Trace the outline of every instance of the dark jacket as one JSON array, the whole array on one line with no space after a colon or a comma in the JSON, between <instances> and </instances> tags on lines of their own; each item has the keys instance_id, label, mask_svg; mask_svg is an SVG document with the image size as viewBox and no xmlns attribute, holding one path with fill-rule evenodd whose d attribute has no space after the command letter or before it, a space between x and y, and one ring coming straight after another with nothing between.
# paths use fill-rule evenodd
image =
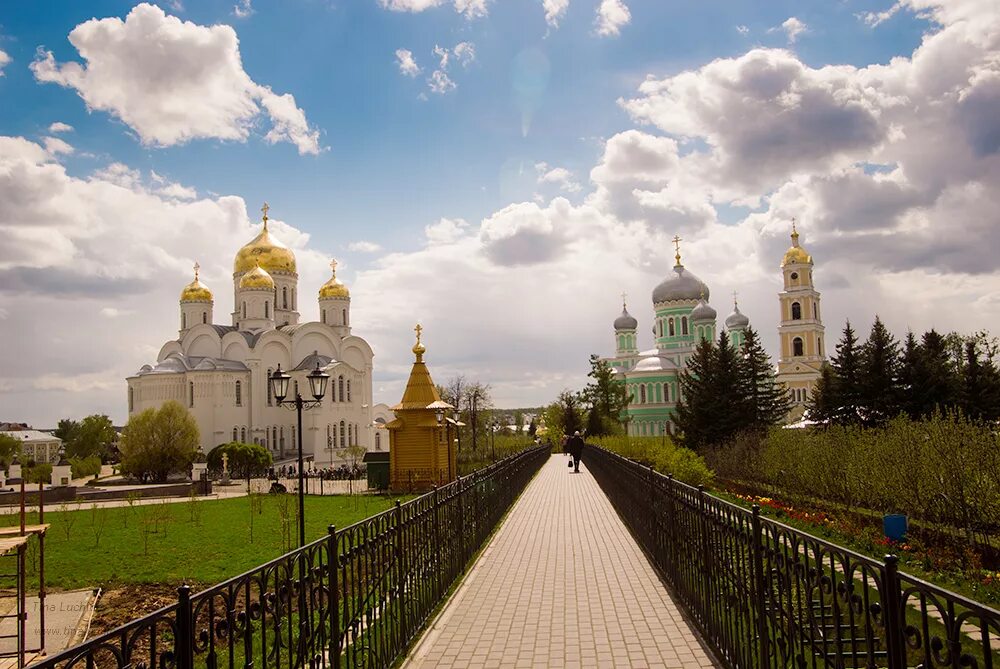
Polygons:
<instances>
[{"instance_id":1,"label":"dark jacket","mask_svg":"<svg viewBox=\"0 0 1000 669\"><path fill-rule=\"evenodd\" d=\"M570 437L567 443L567 452L574 457L577 458L581 457L584 444L582 437L575 435Z\"/></svg>"}]
</instances>

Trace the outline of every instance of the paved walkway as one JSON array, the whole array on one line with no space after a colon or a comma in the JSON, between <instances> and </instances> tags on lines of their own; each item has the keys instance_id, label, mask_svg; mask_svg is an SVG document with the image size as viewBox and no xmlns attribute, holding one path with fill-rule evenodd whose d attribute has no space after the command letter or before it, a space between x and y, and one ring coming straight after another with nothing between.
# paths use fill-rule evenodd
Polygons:
<instances>
[{"instance_id":1,"label":"paved walkway","mask_svg":"<svg viewBox=\"0 0 1000 669\"><path fill-rule=\"evenodd\" d=\"M577 476L567 469L564 456L553 456L525 491L493 539L405 663L404 667L650 667L720 667L708 654L592 476L582 469Z\"/></svg>"}]
</instances>

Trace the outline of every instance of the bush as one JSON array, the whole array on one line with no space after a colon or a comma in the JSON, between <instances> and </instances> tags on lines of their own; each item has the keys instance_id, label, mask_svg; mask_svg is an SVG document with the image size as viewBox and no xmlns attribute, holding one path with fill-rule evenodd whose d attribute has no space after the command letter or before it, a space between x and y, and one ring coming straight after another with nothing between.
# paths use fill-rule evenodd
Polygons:
<instances>
[{"instance_id":1,"label":"bush","mask_svg":"<svg viewBox=\"0 0 1000 669\"><path fill-rule=\"evenodd\" d=\"M22 476L26 483L41 483L48 484L51 482L52 464L46 463L30 464L22 468Z\"/></svg>"},{"instance_id":2,"label":"bush","mask_svg":"<svg viewBox=\"0 0 1000 669\"><path fill-rule=\"evenodd\" d=\"M210 470L217 475L221 475L223 469L222 458L223 454L228 455L228 472L234 479L248 479L265 476L272 463L271 455L264 446L238 442L230 442L215 447L208 453L206 461Z\"/></svg>"},{"instance_id":3,"label":"bush","mask_svg":"<svg viewBox=\"0 0 1000 669\"><path fill-rule=\"evenodd\" d=\"M84 458L70 458L69 460L71 467L71 474L73 478L96 477L100 472L102 464L100 456L96 455L92 455Z\"/></svg>"},{"instance_id":4,"label":"bush","mask_svg":"<svg viewBox=\"0 0 1000 669\"><path fill-rule=\"evenodd\" d=\"M188 472L199 450L199 434L197 424L187 409L175 401L168 401L158 409L151 408L131 417L121 436L121 471L143 481L165 482L171 474Z\"/></svg>"},{"instance_id":5,"label":"bush","mask_svg":"<svg viewBox=\"0 0 1000 669\"><path fill-rule=\"evenodd\" d=\"M703 458L691 450L675 444L669 438L657 437L644 437L614 436L587 439L587 444L592 444L652 467L657 471L666 474L672 474L677 480L692 485L708 485L712 481L713 473L706 464Z\"/></svg>"}]
</instances>

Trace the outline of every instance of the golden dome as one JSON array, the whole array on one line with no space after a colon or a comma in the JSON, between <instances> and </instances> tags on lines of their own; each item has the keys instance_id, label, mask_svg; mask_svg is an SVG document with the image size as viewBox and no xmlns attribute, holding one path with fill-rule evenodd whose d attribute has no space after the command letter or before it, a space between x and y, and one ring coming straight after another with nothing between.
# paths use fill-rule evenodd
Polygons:
<instances>
[{"instance_id":1,"label":"golden dome","mask_svg":"<svg viewBox=\"0 0 1000 669\"><path fill-rule=\"evenodd\" d=\"M319 299L334 298L349 298L350 294L348 288L336 279L336 268L337 264L336 260L332 260L330 264L332 272L332 276L326 283L322 285L319 291Z\"/></svg>"},{"instance_id":2,"label":"golden dome","mask_svg":"<svg viewBox=\"0 0 1000 669\"><path fill-rule=\"evenodd\" d=\"M274 281L270 274L257 263L254 268L244 274L241 278L239 284L239 289L251 289L274 290L275 286Z\"/></svg>"},{"instance_id":3,"label":"golden dome","mask_svg":"<svg viewBox=\"0 0 1000 669\"><path fill-rule=\"evenodd\" d=\"M783 267L789 264L813 264L812 258L799 244L799 234L796 228L795 221L793 218L792 225L792 231L791 236L792 244L788 249L783 257L782 266Z\"/></svg>"},{"instance_id":4,"label":"golden dome","mask_svg":"<svg viewBox=\"0 0 1000 669\"><path fill-rule=\"evenodd\" d=\"M180 301L192 301L211 302L214 300L213 295L207 286L200 282L199 275L200 265L196 263L194 267L194 280L184 287L180 295Z\"/></svg>"},{"instance_id":5,"label":"golden dome","mask_svg":"<svg viewBox=\"0 0 1000 669\"><path fill-rule=\"evenodd\" d=\"M236 255L234 262L234 274L250 271L257 264L268 272L275 272L296 273L296 261L294 253L275 238L269 234L267 212L268 208L265 202L263 221L263 229L255 238L241 248Z\"/></svg>"}]
</instances>

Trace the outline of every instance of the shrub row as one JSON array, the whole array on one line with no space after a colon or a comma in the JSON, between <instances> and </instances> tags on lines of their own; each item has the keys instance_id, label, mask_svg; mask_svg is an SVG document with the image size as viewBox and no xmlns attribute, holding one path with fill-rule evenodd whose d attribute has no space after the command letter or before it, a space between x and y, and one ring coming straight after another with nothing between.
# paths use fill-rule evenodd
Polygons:
<instances>
[{"instance_id":1,"label":"shrub row","mask_svg":"<svg viewBox=\"0 0 1000 669\"><path fill-rule=\"evenodd\" d=\"M669 438L656 437L607 436L609 437L588 437L585 443L596 445L651 467L657 471L666 474L671 474L678 480L691 485L707 485L711 483L713 474L703 458L690 449L676 445Z\"/></svg>"}]
</instances>

